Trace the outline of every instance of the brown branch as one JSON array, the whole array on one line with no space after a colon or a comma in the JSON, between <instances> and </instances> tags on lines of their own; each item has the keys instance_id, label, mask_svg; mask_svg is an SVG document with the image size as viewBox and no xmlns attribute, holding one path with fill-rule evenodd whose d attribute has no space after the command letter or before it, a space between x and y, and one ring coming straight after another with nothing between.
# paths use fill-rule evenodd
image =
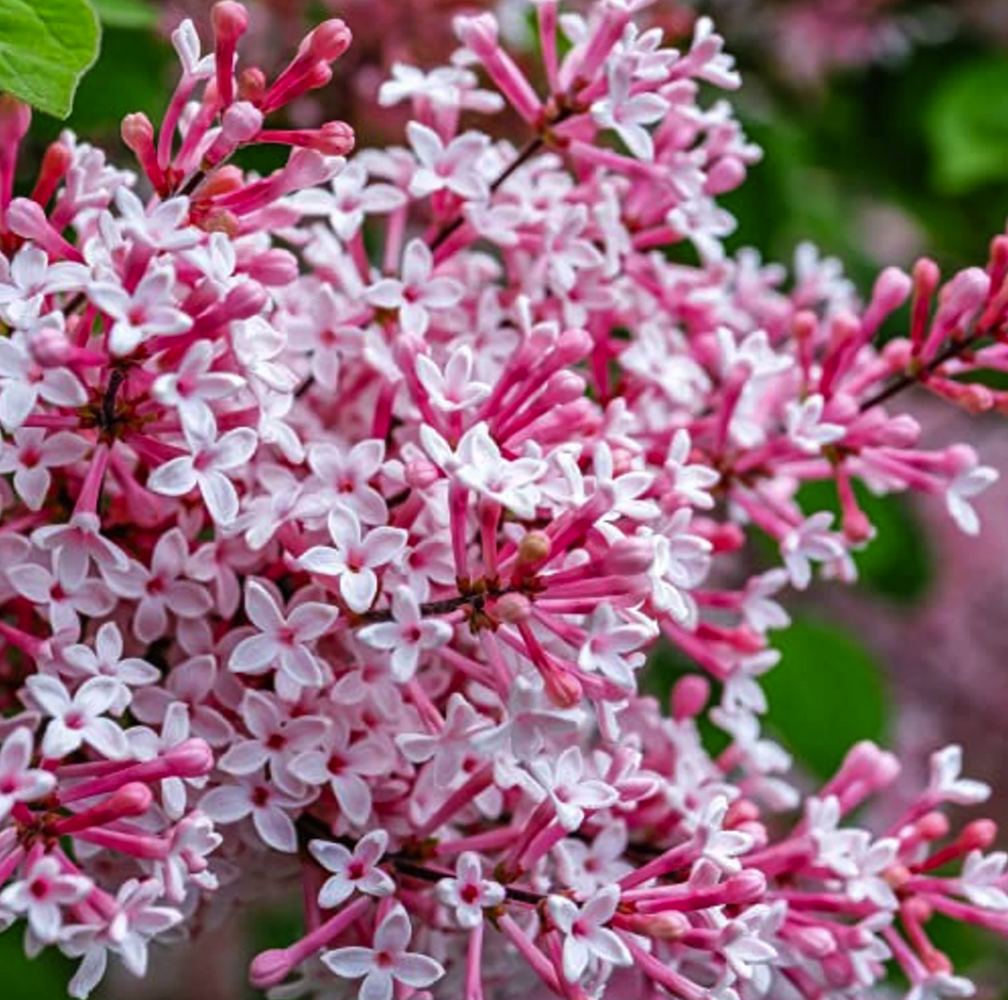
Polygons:
<instances>
[{"instance_id":1,"label":"brown branch","mask_svg":"<svg viewBox=\"0 0 1008 1000\"><path fill-rule=\"evenodd\" d=\"M946 362L960 356L976 345L982 338L983 334L975 332L961 340L954 341L936 355L932 361L915 373L907 372L900 376L861 404L859 409L862 413L888 400L911 386L924 382Z\"/></svg>"},{"instance_id":2,"label":"brown branch","mask_svg":"<svg viewBox=\"0 0 1008 1000\"><path fill-rule=\"evenodd\" d=\"M433 884L436 884L446 878L454 878L454 872L450 870L435 868L423 863L418 859L404 852L398 852L385 855L383 863L390 865L399 876ZM357 845L351 838L335 837L321 820L309 814L304 814L295 821L302 847L312 840L320 840L339 843L351 850ZM525 905L538 906L545 901L546 895L527 889L506 884L504 888L508 899Z\"/></svg>"}]
</instances>

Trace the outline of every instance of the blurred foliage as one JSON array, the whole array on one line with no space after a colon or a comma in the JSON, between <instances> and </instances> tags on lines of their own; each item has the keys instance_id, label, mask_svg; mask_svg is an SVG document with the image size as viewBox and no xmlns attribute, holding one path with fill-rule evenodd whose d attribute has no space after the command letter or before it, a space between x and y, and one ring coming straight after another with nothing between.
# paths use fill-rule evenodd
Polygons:
<instances>
[{"instance_id":1,"label":"blurred foliage","mask_svg":"<svg viewBox=\"0 0 1008 1000\"><path fill-rule=\"evenodd\" d=\"M91 0L104 28L154 28L159 18L157 8L148 0Z\"/></svg>"},{"instance_id":2,"label":"blurred foliage","mask_svg":"<svg viewBox=\"0 0 1008 1000\"><path fill-rule=\"evenodd\" d=\"M95 12L88 0L0 0L0 88L50 115L65 119L70 110L79 79L94 62L98 52L100 28Z\"/></svg>"},{"instance_id":3,"label":"blurred foliage","mask_svg":"<svg viewBox=\"0 0 1008 1000\"><path fill-rule=\"evenodd\" d=\"M767 726L810 772L822 780L831 777L852 745L861 740L871 740L884 745L891 711L879 664L857 639L836 627L810 618L795 618L790 627L772 634L772 645L782 653L780 663L760 679L768 700Z\"/></svg>"}]
</instances>

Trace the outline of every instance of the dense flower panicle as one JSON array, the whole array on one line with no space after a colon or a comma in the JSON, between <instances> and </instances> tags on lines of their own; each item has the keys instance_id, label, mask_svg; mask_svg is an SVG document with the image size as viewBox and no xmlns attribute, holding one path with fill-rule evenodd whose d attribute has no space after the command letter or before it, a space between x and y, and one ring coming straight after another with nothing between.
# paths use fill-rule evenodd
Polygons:
<instances>
[{"instance_id":1,"label":"dense flower panicle","mask_svg":"<svg viewBox=\"0 0 1008 1000\"><path fill-rule=\"evenodd\" d=\"M831 261L802 246L790 286L783 269L722 247L735 222L717 202L759 157L723 100L701 100L701 85L734 89L740 78L708 19L677 49L635 19L644 2L603 0L568 11L552 0L531 4L543 48L541 69L511 57L492 14L459 16L457 59L430 72L398 67L381 98L412 108L401 145L350 154L353 134L337 121L311 131L271 128L270 115L327 80L351 38L340 20L318 25L273 79L237 55L247 24L242 6L216 4L209 56L188 21L173 35L183 72L160 127L132 115L122 128L144 176L119 171L69 133L57 140L62 175L34 197L13 197L13 169L28 110L4 98L0 168L0 473L0 636L8 662L0 750L0 922L23 921L30 952L48 944L82 960L70 992L87 996L113 954L140 976L151 939L226 916L236 878L243 894L276 891L260 855L298 855L307 916L304 937L255 958L250 979L263 989L388 1000L393 996L750 998L867 996L896 964L916 997L970 993L926 933L934 913L1008 933L1008 877L989 821L953 830L942 808L983 802L990 790L961 776L958 748L936 753L931 781L891 828L871 832L848 819L895 780L900 763L869 743L854 747L835 776L805 801L788 780L789 754L761 733L762 675L777 663L767 633L789 623L776 595L820 577L854 578L853 554L875 534L854 487L937 495L966 534L980 529L974 501L996 477L968 445L929 449L898 395L914 384L974 413L1008 407L977 375L1008 369L1008 234L994 237L989 262L942 280L933 262L883 271L866 305ZM637 684L656 641L673 643L698 669L675 684L667 714ZM242 171L233 156L260 142L292 147L286 165L265 178ZM740 556L756 531L779 545L781 566L747 577ZM479 129L509 103L529 136L520 149ZM841 515L802 508L798 489L816 479L833 483ZM712 757L696 723L704 714L728 736L727 749Z\"/></svg>"}]
</instances>

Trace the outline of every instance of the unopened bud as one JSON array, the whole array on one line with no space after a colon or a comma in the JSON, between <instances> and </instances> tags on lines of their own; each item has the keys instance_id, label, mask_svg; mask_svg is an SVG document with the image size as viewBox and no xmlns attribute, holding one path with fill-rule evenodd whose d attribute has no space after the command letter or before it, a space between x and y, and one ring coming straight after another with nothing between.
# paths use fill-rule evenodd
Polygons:
<instances>
[{"instance_id":1,"label":"unopened bud","mask_svg":"<svg viewBox=\"0 0 1008 1000\"><path fill-rule=\"evenodd\" d=\"M565 671L552 671L544 677L544 687L548 698L555 706L561 709L572 709L581 703L583 693L581 685L577 678Z\"/></svg>"},{"instance_id":2,"label":"unopened bud","mask_svg":"<svg viewBox=\"0 0 1008 1000\"><path fill-rule=\"evenodd\" d=\"M680 678L673 687L671 695L671 710L673 718L678 721L698 717L703 711L710 697L710 683L707 678L699 674L692 674Z\"/></svg>"},{"instance_id":3,"label":"unopened bud","mask_svg":"<svg viewBox=\"0 0 1008 1000\"><path fill-rule=\"evenodd\" d=\"M531 605L528 599L519 593L509 593L504 595L495 602L493 606L494 613L501 620L510 624L515 624L527 620L531 612Z\"/></svg>"},{"instance_id":4,"label":"unopened bud","mask_svg":"<svg viewBox=\"0 0 1008 1000\"><path fill-rule=\"evenodd\" d=\"M518 559L519 565L530 565L537 564L547 559L550 554L552 545L549 536L541 531L536 530L525 534L518 545Z\"/></svg>"},{"instance_id":5,"label":"unopened bud","mask_svg":"<svg viewBox=\"0 0 1008 1000\"><path fill-rule=\"evenodd\" d=\"M261 129L263 120L263 115L252 103L243 100L235 103L226 109L222 117L222 135L232 146L248 142L256 136Z\"/></svg>"},{"instance_id":6,"label":"unopened bud","mask_svg":"<svg viewBox=\"0 0 1008 1000\"><path fill-rule=\"evenodd\" d=\"M347 51L352 41L352 33L345 23L339 19L330 19L317 26L312 32L308 39L309 48L314 57L327 63L334 61Z\"/></svg>"},{"instance_id":7,"label":"unopened bud","mask_svg":"<svg viewBox=\"0 0 1008 1000\"><path fill-rule=\"evenodd\" d=\"M221 0L213 6L211 14L211 22L215 38L220 42L226 40L233 42L244 34L248 26L248 16L244 7L233 0Z\"/></svg>"},{"instance_id":8,"label":"unopened bud","mask_svg":"<svg viewBox=\"0 0 1008 1000\"><path fill-rule=\"evenodd\" d=\"M172 749L167 756L171 760L176 776L181 777L199 777L209 773L213 769L214 763L213 753L206 741L198 738L190 738Z\"/></svg>"},{"instance_id":9,"label":"unopened bud","mask_svg":"<svg viewBox=\"0 0 1008 1000\"><path fill-rule=\"evenodd\" d=\"M249 973L249 981L254 988L261 990L269 989L280 984L290 972L293 966L288 954L284 949L273 949L261 953L255 957L250 966Z\"/></svg>"},{"instance_id":10,"label":"unopened bud","mask_svg":"<svg viewBox=\"0 0 1008 1000\"><path fill-rule=\"evenodd\" d=\"M654 544L649 538L621 538L613 543L603 560L603 568L607 574L631 576L646 573L654 562Z\"/></svg>"}]
</instances>

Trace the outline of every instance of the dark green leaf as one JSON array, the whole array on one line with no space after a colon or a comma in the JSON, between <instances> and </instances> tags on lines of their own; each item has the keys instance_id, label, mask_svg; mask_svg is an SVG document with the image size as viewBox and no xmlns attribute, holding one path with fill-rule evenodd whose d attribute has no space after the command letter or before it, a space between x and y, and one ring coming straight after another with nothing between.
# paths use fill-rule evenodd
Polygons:
<instances>
[{"instance_id":1,"label":"dark green leaf","mask_svg":"<svg viewBox=\"0 0 1008 1000\"><path fill-rule=\"evenodd\" d=\"M147 0L92 0L101 22L104 26L122 28L150 28L156 25L158 18L157 9Z\"/></svg>"},{"instance_id":2,"label":"dark green leaf","mask_svg":"<svg viewBox=\"0 0 1008 1000\"><path fill-rule=\"evenodd\" d=\"M94 11L87 0L0 0L0 89L53 116L65 119L70 112L78 82L97 57L100 34L99 24Z\"/></svg>"},{"instance_id":3,"label":"dark green leaf","mask_svg":"<svg viewBox=\"0 0 1008 1000\"><path fill-rule=\"evenodd\" d=\"M852 745L860 740L884 741L888 715L888 699L879 668L870 654L855 640L836 627L797 617L789 628L773 634L773 645L782 652L781 662L761 678L769 703L767 723L799 761L819 777L826 778L834 772Z\"/></svg>"}]
</instances>

